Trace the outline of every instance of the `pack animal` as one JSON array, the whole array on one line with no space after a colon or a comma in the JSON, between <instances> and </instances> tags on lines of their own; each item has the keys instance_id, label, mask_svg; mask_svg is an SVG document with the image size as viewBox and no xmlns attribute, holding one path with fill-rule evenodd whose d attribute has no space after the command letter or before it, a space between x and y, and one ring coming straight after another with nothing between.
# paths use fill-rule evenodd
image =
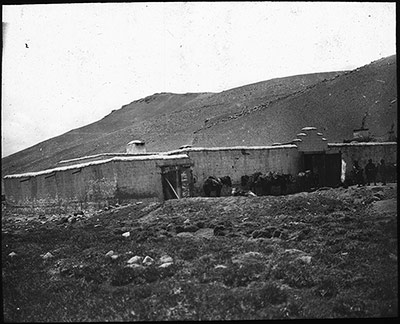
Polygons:
<instances>
[{"instance_id":1,"label":"pack animal","mask_svg":"<svg viewBox=\"0 0 400 324\"><path fill-rule=\"evenodd\" d=\"M229 176L225 176L220 178L212 176L209 176L205 181L203 185L203 189L206 197L211 197L211 193L214 192L216 197L220 197L222 188L224 185L230 187L232 187L232 183L230 178Z\"/></svg>"}]
</instances>

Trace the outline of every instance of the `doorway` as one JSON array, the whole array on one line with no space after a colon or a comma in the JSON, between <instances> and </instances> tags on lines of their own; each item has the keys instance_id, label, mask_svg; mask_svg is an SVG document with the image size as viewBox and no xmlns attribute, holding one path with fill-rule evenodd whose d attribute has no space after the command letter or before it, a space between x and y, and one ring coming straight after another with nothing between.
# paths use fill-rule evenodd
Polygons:
<instances>
[{"instance_id":1,"label":"doorway","mask_svg":"<svg viewBox=\"0 0 400 324\"><path fill-rule=\"evenodd\" d=\"M341 153L330 154L326 154L323 152L319 153L304 153L303 166L304 164L304 171L309 170L314 174L318 175L318 186L321 187L325 186L330 187L336 187L340 184L341 168Z\"/></svg>"},{"instance_id":2,"label":"doorway","mask_svg":"<svg viewBox=\"0 0 400 324\"><path fill-rule=\"evenodd\" d=\"M326 186L331 187L338 187L341 183L341 165L342 161L341 157L341 153L333 154L326 154L325 161L326 171L327 169L326 176Z\"/></svg>"},{"instance_id":3,"label":"doorway","mask_svg":"<svg viewBox=\"0 0 400 324\"><path fill-rule=\"evenodd\" d=\"M161 170L163 193L164 200L175 199L179 199L193 196L193 178L192 171L190 166L162 166Z\"/></svg>"}]
</instances>

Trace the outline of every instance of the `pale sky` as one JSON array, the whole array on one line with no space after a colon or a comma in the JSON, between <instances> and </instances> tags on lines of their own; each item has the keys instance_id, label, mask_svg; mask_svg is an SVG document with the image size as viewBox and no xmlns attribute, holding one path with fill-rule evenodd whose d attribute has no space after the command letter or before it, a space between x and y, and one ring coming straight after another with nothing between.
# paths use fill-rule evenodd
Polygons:
<instances>
[{"instance_id":1,"label":"pale sky","mask_svg":"<svg viewBox=\"0 0 400 324\"><path fill-rule=\"evenodd\" d=\"M310 73L349 70L396 53L396 11L395 2L220 2L179 2L167 3L97 3L79 4L9 5L3 6L2 105L2 157L9 155L61 134L96 121L123 105L155 93L219 92L240 86L279 77Z\"/></svg>"}]
</instances>

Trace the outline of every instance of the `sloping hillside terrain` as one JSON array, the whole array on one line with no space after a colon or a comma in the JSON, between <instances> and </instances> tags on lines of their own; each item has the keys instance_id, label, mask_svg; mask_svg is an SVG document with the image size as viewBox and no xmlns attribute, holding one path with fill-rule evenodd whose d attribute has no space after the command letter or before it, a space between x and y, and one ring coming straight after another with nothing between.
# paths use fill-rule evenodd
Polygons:
<instances>
[{"instance_id":1,"label":"sloping hillside terrain","mask_svg":"<svg viewBox=\"0 0 400 324\"><path fill-rule=\"evenodd\" d=\"M2 213L2 273L3 315L6 322L47 322L207 320L239 320L398 317L397 183L378 186L340 188L283 196L206 198L202 197L171 200L161 203L137 203L112 206L91 214L79 212L67 215L49 214L18 214L18 210L7 207Z\"/></svg>"},{"instance_id":2,"label":"sloping hillside terrain","mask_svg":"<svg viewBox=\"0 0 400 324\"><path fill-rule=\"evenodd\" d=\"M107 152L124 152L127 143L135 138L146 141L147 150L152 152L173 150L185 144L210 147L244 145L269 145L276 142L284 142L292 140L298 131L305 126L317 126L331 142L351 138L353 129L360 127L363 116L368 112L366 125L375 136L385 135L397 117L396 55L377 61L356 70L302 75L274 79L244 86L217 93L190 93L184 94L158 93L133 102L112 112L99 121L48 140L2 159L2 175L22 172L35 171L53 167L61 160Z\"/></svg>"},{"instance_id":3,"label":"sloping hillside terrain","mask_svg":"<svg viewBox=\"0 0 400 324\"><path fill-rule=\"evenodd\" d=\"M199 139L196 144L200 146L218 146L225 145L227 141L233 145L260 145L267 143L280 142L284 143L292 140L298 131L305 126L313 126L318 128L330 142L341 142L345 139L351 139L353 135L353 130L361 127L363 116L367 114L365 126L377 140L385 140L392 124L397 122L397 91L396 58L393 56L388 58L379 60L361 68L338 75L331 79L327 79L309 86L298 92L291 93L287 97L265 102L260 105L243 110L239 115L230 115L207 126L198 133Z\"/></svg>"}]
</instances>

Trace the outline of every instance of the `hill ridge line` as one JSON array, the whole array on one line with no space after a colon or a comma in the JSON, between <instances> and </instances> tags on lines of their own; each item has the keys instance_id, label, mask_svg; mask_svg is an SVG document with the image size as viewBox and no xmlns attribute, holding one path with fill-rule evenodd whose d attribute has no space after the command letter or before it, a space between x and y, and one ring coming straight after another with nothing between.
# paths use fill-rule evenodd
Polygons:
<instances>
[{"instance_id":1,"label":"hill ridge line","mask_svg":"<svg viewBox=\"0 0 400 324\"><path fill-rule=\"evenodd\" d=\"M270 105L282 100L292 97L301 93L304 93L309 91L313 88L322 83L330 81L355 70L346 70L344 71L337 71L332 73L339 73L331 78L323 80L317 83L307 86L303 89L298 90L293 92L286 95L281 96L275 99L267 101L267 102L262 104L256 105L250 108L246 106L244 108L241 112L233 114L227 118L217 119L215 122L209 123L193 133L199 132L208 128L211 128L220 124L226 122L244 117L249 115L255 112L263 109L267 109Z\"/></svg>"}]
</instances>

